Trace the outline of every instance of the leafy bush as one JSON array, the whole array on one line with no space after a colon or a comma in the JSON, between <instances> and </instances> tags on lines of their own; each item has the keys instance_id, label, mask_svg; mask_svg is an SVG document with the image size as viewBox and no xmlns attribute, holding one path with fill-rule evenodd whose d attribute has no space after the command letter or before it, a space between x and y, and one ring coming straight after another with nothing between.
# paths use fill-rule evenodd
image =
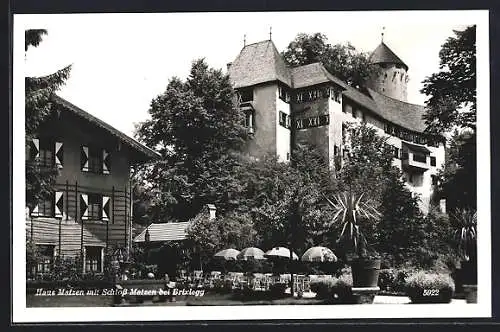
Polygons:
<instances>
[{"instance_id":1,"label":"leafy bush","mask_svg":"<svg viewBox=\"0 0 500 332\"><path fill-rule=\"evenodd\" d=\"M272 297L284 297L286 288L287 288L287 284L285 283L277 283L270 285L269 290L269 291Z\"/></svg>"},{"instance_id":2,"label":"leafy bush","mask_svg":"<svg viewBox=\"0 0 500 332\"><path fill-rule=\"evenodd\" d=\"M392 291L397 275L397 271L398 270L389 268L390 269L381 269L379 273L378 285L381 290L388 291Z\"/></svg>"},{"instance_id":3,"label":"leafy bush","mask_svg":"<svg viewBox=\"0 0 500 332\"><path fill-rule=\"evenodd\" d=\"M352 274L348 273L350 274L344 274L339 277L334 283L332 290L334 298L335 298L341 302L349 302L352 294L352 284L353 286Z\"/></svg>"},{"instance_id":4,"label":"leafy bush","mask_svg":"<svg viewBox=\"0 0 500 332\"><path fill-rule=\"evenodd\" d=\"M325 279L312 281L310 284L310 288L312 292L316 293L316 297L319 299L327 299L332 297L333 296L332 291L334 284L337 279L331 278L329 279Z\"/></svg>"},{"instance_id":5,"label":"leafy bush","mask_svg":"<svg viewBox=\"0 0 500 332\"><path fill-rule=\"evenodd\" d=\"M406 280L406 292L414 304L415 303L449 303L455 290L454 280L448 274L444 274L420 271L409 276Z\"/></svg>"},{"instance_id":6,"label":"leafy bush","mask_svg":"<svg viewBox=\"0 0 500 332\"><path fill-rule=\"evenodd\" d=\"M352 274L344 274L337 278L332 278L319 280L311 282L310 286L312 292L315 292L318 299L323 299L344 301L348 299L351 293L352 281Z\"/></svg>"},{"instance_id":7,"label":"leafy bush","mask_svg":"<svg viewBox=\"0 0 500 332\"><path fill-rule=\"evenodd\" d=\"M378 285L382 291L385 291L397 293L404 293L406 289L406 279L415 271L411 268L389 268L380 270L379 277Z\"/></svg>"}]
</instances>

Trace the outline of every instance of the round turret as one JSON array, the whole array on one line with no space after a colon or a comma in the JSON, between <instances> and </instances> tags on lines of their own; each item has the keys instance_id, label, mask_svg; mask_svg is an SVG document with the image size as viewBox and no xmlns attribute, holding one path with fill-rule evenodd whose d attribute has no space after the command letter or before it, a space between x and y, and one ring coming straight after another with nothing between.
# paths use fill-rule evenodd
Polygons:
<instances>
[{"instance_id":1,"label":"round turret","mask_svg":"<svg viewBox=\"0 0 500 332\"><path fill-rule=\"evenodd\" d=\"M374 50L369 59L372 64L379 67L379 72L371 77L368 83L368 87L380 93L392 98L402 101L407 101L407 85L409 78L407 72L409 67L382 41L380 45Z\"/></svg>"}]
</instances>

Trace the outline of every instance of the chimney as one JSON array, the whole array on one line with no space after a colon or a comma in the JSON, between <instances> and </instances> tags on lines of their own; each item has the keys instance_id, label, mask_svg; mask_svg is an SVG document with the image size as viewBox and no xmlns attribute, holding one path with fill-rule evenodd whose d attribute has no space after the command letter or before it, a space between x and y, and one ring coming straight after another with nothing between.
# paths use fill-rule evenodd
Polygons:
<instances>
[{"instance_id":1,"label":"chimney","mask_svg":"<svg viewBox=\"0 0 500 332\"><path fill-rule=\"evenodd\" d=\"M228 64L227 62L227 71L229 71L231 67L232 63L233 62L229 62Z\"/></svg>"},{"instance_id":2,"label":"chimney","mask_svg":"<svg viewBox=\"0 0 500 332\"><path fill-rule=\"evenodd\" d=\"M210 220L214 220L216 217L216 208L214 204L207 204L207 206L209 210L209 218Z\"/></svg>"}]
</instances>

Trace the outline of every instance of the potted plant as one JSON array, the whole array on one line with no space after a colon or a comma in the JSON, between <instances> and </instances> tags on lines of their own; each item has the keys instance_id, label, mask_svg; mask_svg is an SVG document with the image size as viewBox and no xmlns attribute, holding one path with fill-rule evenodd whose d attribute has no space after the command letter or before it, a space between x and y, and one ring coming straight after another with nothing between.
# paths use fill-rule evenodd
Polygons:
<instances>
[{"instance_id":1,"label":"potted plant","mask_svg":"<svg viewBox=\"0 0 500 332\"><path fill-rule=\"evenodd\" d=\"M361 230L359 223L360 219L369 220L379 220L380 214L372 205L370 200L366 199L364 193L357 194L350 192L336 195L333 201L325 197L334 210L333 222L341 222L342 226L342 230L339 236L338 242L342 242L351 252L351 257L350 262L352 273L353 287L362 288L370 288L378 287L378 277L381 263L380 259L376 253L367 250L368 245L366 239Z\"/></svg>"},{"instance_id":2,"label":"potted plant","mask_svg":"<svg viewBox=\"0 0 500 332\"><path fill-rule=\"evenodd\" d=\"M448 303L451 301L455 288L452 278L449 275L431 272L419 271L409 276L406 281L406 293L412 303Z\"/></svg>"},{"instance_id":3,"label":"potted plant","mask_svg":"<svg viewBox=\"0 0 500 332\"><path fill-rule=\"evenodd\" d=\"M477 212L472 209L459 209L451 214L453 224L455 228L454 234L457 241L458 252L461 258L461 268L457 272L458 282L463 288L466 295L467 302L472 303L476 303L477 285Z\"/></svg>"}]
</instances>

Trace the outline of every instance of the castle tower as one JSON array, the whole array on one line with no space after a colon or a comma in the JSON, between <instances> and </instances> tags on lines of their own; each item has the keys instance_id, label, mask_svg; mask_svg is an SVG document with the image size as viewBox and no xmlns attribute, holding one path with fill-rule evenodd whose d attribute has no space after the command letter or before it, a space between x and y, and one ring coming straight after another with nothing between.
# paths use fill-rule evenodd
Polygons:
<instances>
[{"instance_id":1,"label":"castle tower","mask_svg":"<svg viewBox=\"0 0 500 332\"><path fill-rule=\"evenodd\" d=\"M384 95L402 101L407 101L407 82L410 80L407 73L408 67L382 40L379 46L374 50L369 59L372 65L378 66L379 70L378 74L374 74L368 82L368 87Z\"/></svg>"}]
</instances>

